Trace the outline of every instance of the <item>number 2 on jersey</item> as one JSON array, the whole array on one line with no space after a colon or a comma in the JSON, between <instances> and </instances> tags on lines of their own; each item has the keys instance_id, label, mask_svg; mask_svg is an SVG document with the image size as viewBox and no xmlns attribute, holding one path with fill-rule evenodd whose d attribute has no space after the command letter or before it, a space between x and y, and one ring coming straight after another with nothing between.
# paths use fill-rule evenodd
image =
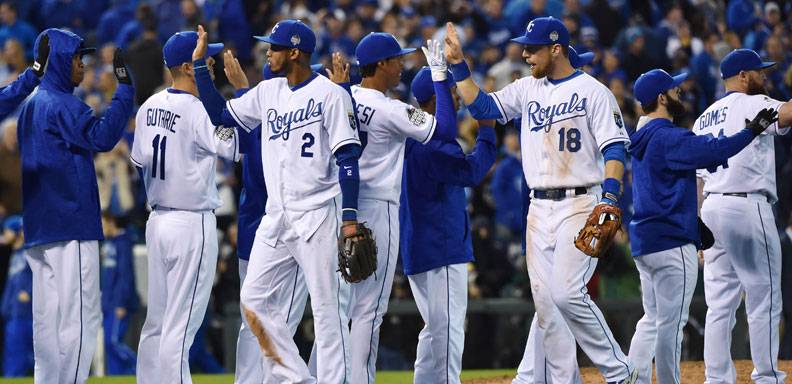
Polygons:
<instances>
[{"instance_id":1,"label":"number 2 on jersey","mask_svg":"<svg viewBox=\"0 0 792 384\"><path fill-rule=\"evenodd\" d=\"M161 139L159 134L155 136L155 137L152 143L153 151L153 161L152 172L151 176L153 180L157 178L157 169L159 165L159 173L159 177L161 180L165 180L165 155L167 136L163 135Z\"/></svg>"},{"instance_id":2,"label":"number 2 on jersey","mask_svg":"<svg viewBox=\"0 0 792 384\"><path fill-rule=\"evenodd\" d=\"M581 147L580 136L580 131L576 128L561 128L559 131L559 151L564 151L565 149L570 152L575 152L579 151Z\"/></svg>"},{"instance_id":3,"label":"number 2 on jersey","mask_svg":"<svg viewBox=\"0 0 792 384\"><path fill-rule=\"evenodd\" d=\"M310 133L307 133L303 134L302 139L304 143L301 148L301 156L303 157L307 157L312 158L314 153L310 152L310 148L314 145L314 140L315 142L314 136Z\"/></svg>"}]
</instances>

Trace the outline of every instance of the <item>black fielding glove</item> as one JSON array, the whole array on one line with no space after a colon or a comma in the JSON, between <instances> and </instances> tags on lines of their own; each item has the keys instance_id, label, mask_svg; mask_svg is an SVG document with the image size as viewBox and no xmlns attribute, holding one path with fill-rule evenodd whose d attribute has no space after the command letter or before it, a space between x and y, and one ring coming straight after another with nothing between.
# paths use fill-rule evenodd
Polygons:
<instances>
[{"instance_id":1,"label":"black fielding glove","mask_svg":"<svg viewBox=\"0 0 792 384\"><path fill-rule=\"evenodd\" d=\"M119 83L123 84L132 85L131 75L128 69L125 64L123 49L117 48L114 55L113 61L114 73Z\"/></svg>"},{"instance_id":2,"label":"black fielding glove","mask_svg":"<svg viewBox=\"0 0 792 384\"><path fill-rule=\"evenodd\" d=\"M766 108L759 111L752 121L745 120L746 124L746 128L750 129L754 134L756 136L760 135L763 132L771 125L778 121L778 112L771 108Z\"/></svg>"},{"instance_id":3,"label":"black fielding glove","mask_svg":"<svg viewBox=\"0 0 792 384\"><path fill-rule=\"evenodd\" d=\"M47 33L40 38L34 62L32 66L32 70L39 78L43 76L48 59L50 49L49 44L49 39Z\"/></svg>"}]
</instances>

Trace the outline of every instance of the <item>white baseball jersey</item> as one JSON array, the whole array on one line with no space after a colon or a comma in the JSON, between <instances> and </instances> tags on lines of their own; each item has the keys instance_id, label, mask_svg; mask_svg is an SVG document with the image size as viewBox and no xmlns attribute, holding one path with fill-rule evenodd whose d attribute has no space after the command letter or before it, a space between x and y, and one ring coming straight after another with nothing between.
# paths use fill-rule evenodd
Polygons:
<instances>
[{"instance_id":1,"label":"white baseball jersey","mask_svg":"<svg viewBox=\"0 0 792 384\"><path fill-rule=\"evenodd\" d=\"M629 142L618 103L610 91L597 80L584 72L578 71L562 81L553 81L546 78L537 79L529 76L520 79L492 94L503 117L500 121L504 123L522 115L521 132L522 163L527 183L535 189L567 188L602 184L604 176L604 163L601 151L607 145L616 142Z\"/></svg>"},{"instance_id":2,"label":"white baseball jersey","mask_svg":"<svg viewBox=\"0 0 792 384\"><path fill-rule=\"evenodd\" d=\"M338 167L332 157L336 150L347 144L360 143L355 125L351 98L345 90L328 79L314 73L312 78L290 89L286 78L275 78L261 82L242 96L227 102L227 109L241 127L249 131L262 123L262 158L268 195L266 207L267 215L263 218L257 235L270 245L274 245L282 226L278 224L286 217L293 224L300 236L310 236L320 225L326 214L314 211L326 205L341 193L338 181Z\"/></svg>"},{"instance_id":3,"label":"white baseball jersey","mask_svg":"<svg viewBox=\"0 0 792 384\"><path fill-rule=\"evenodd\" d=\"M724 166L698 171L698 175L704 179L704 193L762 193L770 197L773 202L777 200L775 172L774 135L783 135L789 131L789 127L781 128L775 123L736 155L730 158ZM746 127L746 119L751 120L764 108L772 108L778 110L783 103L764 95L750 95L734 92L728 94L714 103L700 115L693 125L693 132L698 135L706 135L718 137L734 135Z\"/></svg>"},{"instance_id":4,"label":"white baseball jersey","mask_svg":"<svg viewBox=\"0 0 792 384\"><path fill-rule=\"evenodd\" d=\"M150 206L197 211L214 209L222 205L217 189L215 179L216 157L220 156L235 161L239 160L239 144L235 129L227 127L215 127L198 98L186 92L170 89L166 89L153 95L143 103L136 116L136 125L134 141L130 157L135 165L143 169L147 198Z\"/></svg>"},{"instance_id":5,"label":"white baseball jersey","mask_svg":"<svg viewBox=\"0 0 792 384\"><path fill-rule=\"evenodd\" d=\"M359 161L360 175L360 198L369 198L389 201L398 204L400 199L405 142L408 137L425 144L431 139L437 124L434 116L399 100L390 98L378 90L353 85L352 93L356 103L357 115L361 131L367 132L367 143Z\"/></svg>"}]
</instances>

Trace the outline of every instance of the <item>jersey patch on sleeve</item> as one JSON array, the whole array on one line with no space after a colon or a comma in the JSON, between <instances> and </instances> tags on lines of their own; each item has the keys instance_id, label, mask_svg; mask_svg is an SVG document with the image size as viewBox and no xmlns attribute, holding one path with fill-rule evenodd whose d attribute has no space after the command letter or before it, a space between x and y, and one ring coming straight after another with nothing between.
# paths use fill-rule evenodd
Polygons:
<instances>
[{"instance_id":1,"label":"jersey patch on sleeve","mask_svg":"<svg viewBox=\"0 0 792 384\"><path fill-rule=\"evenodd\" d=\"M354 132L356 130L356 126L357 126L355 117L353 113L351 112L348 113L348 118L350 126Z\"/></svg>"},{"instance_id":2,"label":"jersey patch on sleeve","mask_svg":"<svg viewBox=\"0 0 792 384\"><path fill-rule=\"evenodd\" d=\"M421 126L426 123L427 118L426 116L426 112L420 110L413 107L407 107L406 111L408 116L409 121L416 126Z\"/></svg>"},{"instance_id":3,"label":"jersey patch on sleeve","mask_svg":"<svg viewBox=\"0 0 792 384\"><path fill-rule=\"evenodd\" d=\"M624 125L622 117L619 111L615 109L614 108L613 113L614 119L616 124L620 129L624 127Z\"/></svg>"},{"instance_id":4,"label":"jersey patch on sleeve","mask_svg":"<svg viewBox=\"0 0 792 384\"><path fill-rule=\"evenodd\" d=\"M235 128L231 127L220 126L215 129L215 135L219 140L224 141L230 141L234 136L234 132Z\"/></svg>"}]
</instances>

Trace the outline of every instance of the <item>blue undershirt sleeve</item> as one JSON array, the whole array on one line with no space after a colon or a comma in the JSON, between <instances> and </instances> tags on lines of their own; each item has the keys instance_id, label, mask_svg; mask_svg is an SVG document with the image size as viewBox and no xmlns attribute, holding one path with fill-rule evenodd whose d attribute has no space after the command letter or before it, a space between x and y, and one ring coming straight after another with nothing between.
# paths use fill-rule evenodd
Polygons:
<instances>
[{"instance_id":1,"label":"blue undershirt sleeve","mask_svg":"<svg viewBox=\"0 0 792 384\"><path fill-rule=\"evenodd\" d=\"M207 67L205 59L201 59L193 62L196 82L199 93L200 99L213 124L217 126L236 127L240 127L226 108L226 101L215 86Z\"/></svg>"},{"instance_id":2,"label":"blue undershirt sleeve","mask_svg":"<svg viewBox=\"0 0 792 384\"><path fill-rule=\"evenodd\" d=\"M335 154L336 162L339 167L339 184L341 189L342 199L342 220L348 221L357 219L357 213L360 177L359 174L358 160L361 153L361 146L357 144L347 144L336 150Z\"/></svg>"},{"instance_id":3,"label":"blue undershirt sleeve","mask_svg":"<svg viewBox=\"0 0 792 384\"><path fill-rule=\"evenodd\" d=\"M490 95L480 90L474 102L468 105L467 107L473 118L478 120L493 119L504 119L493 97Z\"/></svg>"}]
</instances>

